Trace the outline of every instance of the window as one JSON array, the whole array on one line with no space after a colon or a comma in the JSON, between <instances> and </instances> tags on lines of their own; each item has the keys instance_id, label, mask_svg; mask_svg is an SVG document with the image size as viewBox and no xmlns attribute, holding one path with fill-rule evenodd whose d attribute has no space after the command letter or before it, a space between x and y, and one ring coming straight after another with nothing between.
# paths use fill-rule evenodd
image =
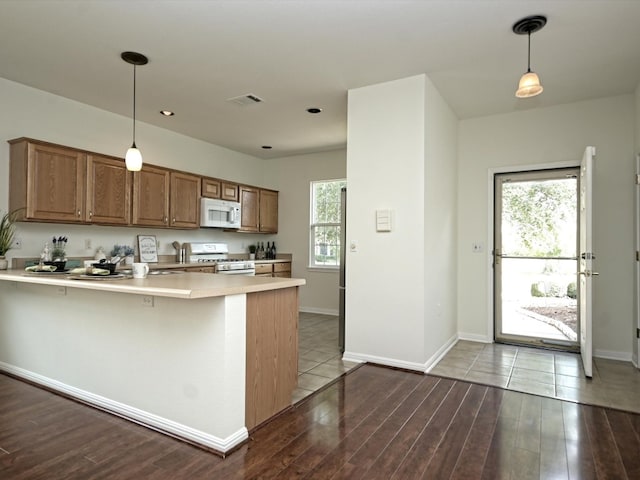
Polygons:
<instances>
[{"instance_id":1,"label":"window","mask_svg":"<svg viewBox=\"0 0 640 480\"><path fill-rule=\"evenodd\" d=\"M346 186L346 180L316 181L311 183L310 243L310 267L331 268L338 268L340 260L341 188Z\"/></svg>"}]
</instances>

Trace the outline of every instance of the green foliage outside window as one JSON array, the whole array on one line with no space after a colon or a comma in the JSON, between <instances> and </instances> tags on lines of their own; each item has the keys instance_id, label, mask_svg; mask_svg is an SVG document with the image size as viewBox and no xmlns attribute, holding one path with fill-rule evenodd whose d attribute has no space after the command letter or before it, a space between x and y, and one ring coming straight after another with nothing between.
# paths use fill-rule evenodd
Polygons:
<instances>
[{"instance_id":1,"label":"green foliage outside window","mask_svg":"<svg viewBox=\"0 0 640 480\"><path fill-rule=\"evenodd\" d=\"M340 257L341 188L346 185L346 180L332 180L328 181L311 182L311 230L310 234L311 248L311 266L338 266Z\"/></svg>"}]
</instances>

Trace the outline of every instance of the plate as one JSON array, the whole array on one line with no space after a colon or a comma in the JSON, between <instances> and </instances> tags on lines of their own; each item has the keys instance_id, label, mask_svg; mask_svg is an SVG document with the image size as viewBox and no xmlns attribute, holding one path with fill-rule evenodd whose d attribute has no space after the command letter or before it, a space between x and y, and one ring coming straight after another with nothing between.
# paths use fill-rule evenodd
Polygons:
<instances>
[{"instance_id":1,"label":"plate","mask_svg":"<svg viewBox=\"0 0 640 480\"><path fill-rule=\"evenodd\" d=\"M121 277L122 275L123 274L116 272L112 273L110 273L106 275L104 274L100 274L88 273L82 274L80 275L85 275L95 277L107 277L111 276L111 277L120 275Z\"/></svg>"},{"instance_id":2,"label":"plate","mask_svg":"<svg viewBox=\"0 0 640 480\"><path fill-rule=\"evenodd\" d=\"M38 271L26 271L26 273L43 274L51 275L54 274L65 274L69 272L69 269L63 269L65 270L48 271L44 270Z\"/></svg>"},{"instance_id":3,"label":"plate","mask_svg":"<svg viewBox=\"0 0 640 480\"><path fill-rule=\"evenodd\" d=\"M93 275L89 274L75 275L70 277L71 279L78 280L109 280L122 279L126 278L126 276L117 272L116 274L106 275Z\"/></svg>"}]
</instances>

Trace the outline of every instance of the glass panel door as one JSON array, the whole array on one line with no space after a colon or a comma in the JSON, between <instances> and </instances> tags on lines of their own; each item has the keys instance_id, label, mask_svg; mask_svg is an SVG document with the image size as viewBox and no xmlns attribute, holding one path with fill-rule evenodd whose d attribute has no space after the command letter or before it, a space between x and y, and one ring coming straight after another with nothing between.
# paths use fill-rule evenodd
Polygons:
<instances>
[{"instance_id":1,"label":"glass panel door","mask_svg":"<svg viewBox=\"0 0 640 480\"><path fill-rule=\"evenodd\" d=\"M502 342L538 345L573 350L579 346L579 320L577 300L578 244L578 168L571 168L495 175L495 188L494 276L495 284L495 339Z\"/></svg>"}]
</instances>

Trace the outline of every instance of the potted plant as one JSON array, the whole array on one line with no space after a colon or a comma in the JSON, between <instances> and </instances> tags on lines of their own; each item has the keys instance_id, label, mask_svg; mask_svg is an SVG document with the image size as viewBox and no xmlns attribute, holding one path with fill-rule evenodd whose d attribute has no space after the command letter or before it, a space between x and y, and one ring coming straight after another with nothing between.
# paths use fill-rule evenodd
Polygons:
<instances>
[{"instance_id":1,"label":"potted plant","mask_svg":"<svg viewBox=\"0 0 640 480\"><path fill-rule=\"evenodd\" d=\"M15 212L6 212L0 221L0 270L6 270L8 267L8 262L5 257L6 253L12 248L15 234L15 219L16 217Z\"/></svg>"},{"instance_id":2,"label":"potted plant","mask_svg":"<svg viewBox=\"0 0 640 480\"><path fill-rule=\"evenodd\" d=\"M256 245L250 245L248 246L249 254L249 259L253 260L254 258L255 260L256 248L257 250Z\"/></svg>"},{"instance_id":3,"label":"potted plant","mask_svg":"<svg viewBox=\"0 0 640 480\"><path fill-rule=\"evenodd\" d=\"M111 257L119 256L120 257L124 257L125 261L125 264L130 265L133 263L135 250L131 246L125 245L121 245L115 244L113 248L110 253L111 253Z\"/></svg>"}]
</instances>

